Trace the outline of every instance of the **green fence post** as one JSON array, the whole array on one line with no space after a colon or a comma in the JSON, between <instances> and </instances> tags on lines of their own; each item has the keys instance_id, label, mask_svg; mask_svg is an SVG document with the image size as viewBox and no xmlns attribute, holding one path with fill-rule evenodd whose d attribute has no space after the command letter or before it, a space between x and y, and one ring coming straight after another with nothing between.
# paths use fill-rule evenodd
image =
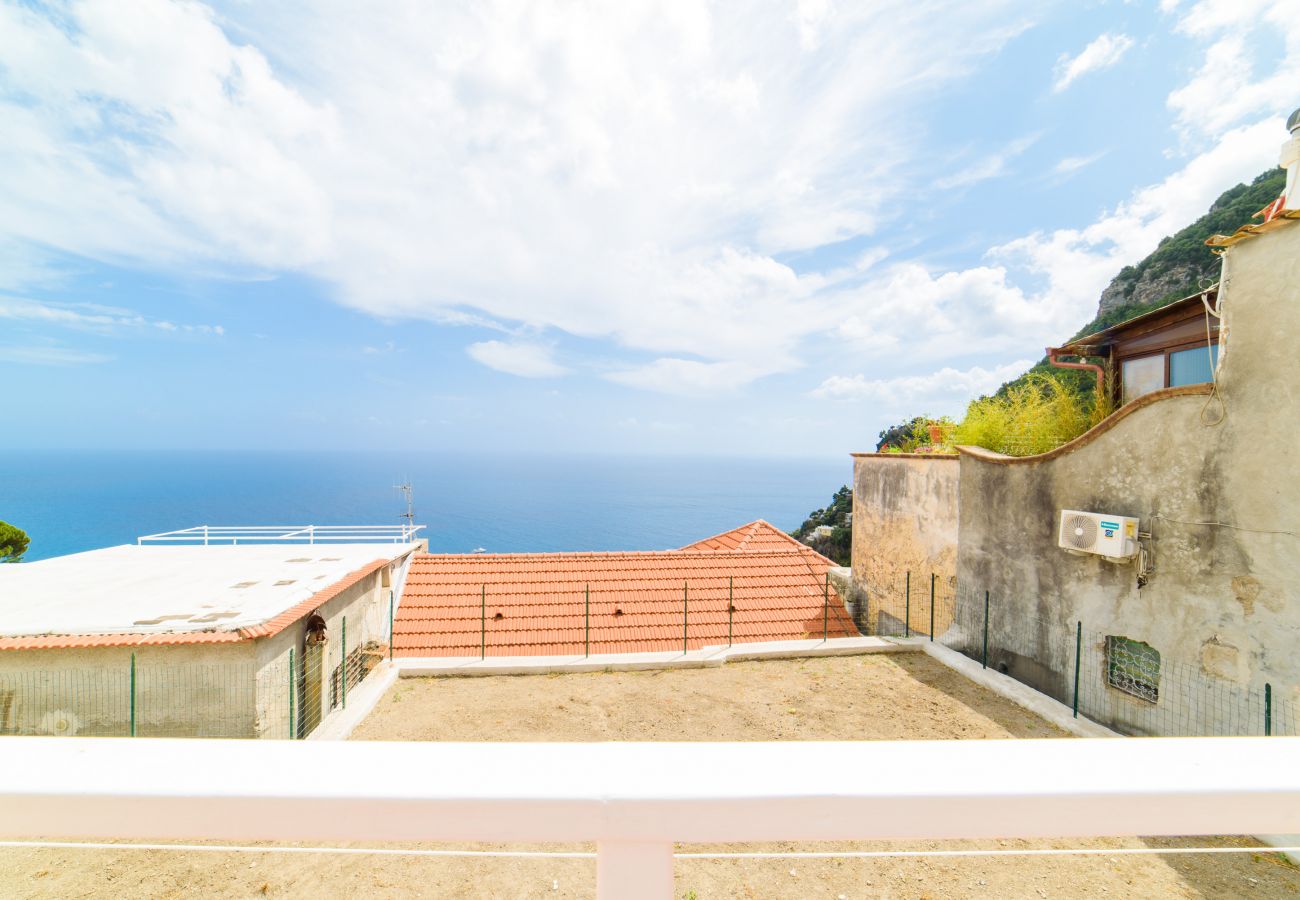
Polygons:
<instances>
[{"instance_id":1,"label":"green fence post","mask_svg":"<svg viewBox=\"0 0 1300 900\"><path fill-rule=\"evenodd\" d=\"M1082 637L1081 634L1081 621L1078 620L1076 630L1076 651L1073 700L1073 717L1078 718L1080 678Z\"/></svg>"},{"instance_id":2,"label":"green fence post","mask_svg":"<svg viewBox=\"0 0 1300 900\"><path fill-rule=\"evenodd\" d=\"M294 649L290 647L289 654L289 739L294 739L295 735L295 697L294 668Z\"/></svg>"},{"instance_id":3,"label":"green fence post","mask_svg":"<svg viewBox=\"0 0 1300 900\"><path fill-rule=\"evenodd\" d=\"M590 640L590 596L589 583L585 588L585 656L589 658Z\"/></svg>"},{"instance_id":4,"label":"green fence post","mask_svg":"<svg viewBox=\"0 0 1300 900\"><path fill-rule=\"evenodd\" d=\"M729 576L728 624L728 647L732 647L733 639L734 600L734 576Z\"/></svg>"},{"instance_id":5,"label":"green fence post","mask_svg":"<svg viewBox=\"0 0 1300 900\"><path fill-rule=\"evenodd\" d=\"M910 636L910 570L905 575L905 638Z\"/></svg>"},{"instance_id":6,"label":"green fence post","mask_svg":"<svg viewBox=\"0 0 1300 900\"><path fill-rule=\"evenodd\" d=\"M985 595L983 637L982 667L987 669L988 647L989 608L990 604L989 591L986 590Z\"/></svg>"},{"instance_id":7,"label":"green fence post","mask_svg":"<svg viewBox=\"0 0 1300 900\"><path fill-rule=\"evenodd\" d=\"M485 659L486 639L486 584L481 585L481 659Z\"/></svg>"},{"instance_id":8,"label":"green fence post","mask_svg":"<svg viewBox=\"0 0 1300 900\"><path fill-rule=\"evenodd\" d=\"M136 656L133 652L130 658L130 736L136 737Z\"/></svg>"},{"instance_id":9,"label":"green fence post","mask_svg":"<svg viewBox=\"0 0 1300 900\"><path fill-rule=\"evenodd\" d=\"M934 609L935 603L936 574L932 573L931 577L930 592L930 619L929 636L930 642L934 640L935 613Z\"/></svg>"},{"instance_id":10,"label":"green fence post","mask_svg":"<svg viewBox=\"0 0 1300 900\"><path fill-rule=\"evenodd\" d=\"M342 660L341 665L341 704L343 709L346 709L347 673L346 616L342 616L341 639Z\"/></svg>"},{"instance_id":11,"label":"green fence post","mask_svg":"<svg viewBox=\"0 0 1300 900\"><path fill-rule=\"evenodd\" d=\"M1266 683L1264 692L1265 706L1264 731L1265 736L1271 736L1272 726L1272 696L1271 683Z\"/></svg>"},{"instance_id":12,"label":"green fence post","mask_svg":"<svg viewBox=\"0 0 1300 900\"><path fill-rule=\"evenodd\" d=\"M825 642L828 638L828 621L829 599L829 568L825 574L824 585L823 612L823 641Z\"/></svg>"},{"instance_id":13,"label":"green fence post","mask_svg":"<svg viewBox=\"0 0 1300 900\"><path fill-rule=\"evenodd\" d=\"M687 639L688 629L688 583L684 581L683 614L683 648L684 656L688 651L688 643Z\"/></svg>"},{"instance_id":14,"label":"green fence post","mask_svg":"<svg viewBox=\"0 0 1300 900\"><path fill-rule=\"evenodd\" d=\"M390 623L389 650L390 663L393 658L393 646L395 638L394 619L395 592L390 589Z\"/></svg>"}]
</instances>

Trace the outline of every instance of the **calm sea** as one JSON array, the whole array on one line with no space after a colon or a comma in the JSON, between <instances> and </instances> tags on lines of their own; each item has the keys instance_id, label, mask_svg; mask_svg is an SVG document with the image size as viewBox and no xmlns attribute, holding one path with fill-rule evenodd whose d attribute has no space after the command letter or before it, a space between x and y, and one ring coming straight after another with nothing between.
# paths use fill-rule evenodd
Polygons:
<instances>
[{"instance_id":1,"label":"calm sea","mask_svg":"<svg viewBox=\"0 0 1300 900\"><path fill-rule=\"evenodd\" d=\"M140 535L198 525L397 524L405 505L393 486L405 479L414 484L416 517L435 552L466 552L481 546L494 552L673 548L760 517L791 530L850 478L850 459L837 460L443 455L428 453L271 453L7 452L0 454L0 519L25 529L31 538L28 561L133 541Z\"/></svg>"}]
</instances>

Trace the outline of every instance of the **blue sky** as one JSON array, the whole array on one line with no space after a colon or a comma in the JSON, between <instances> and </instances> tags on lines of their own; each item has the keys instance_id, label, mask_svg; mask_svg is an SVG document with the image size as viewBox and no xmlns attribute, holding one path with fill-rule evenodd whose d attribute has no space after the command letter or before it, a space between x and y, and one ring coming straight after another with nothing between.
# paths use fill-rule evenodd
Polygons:
<instances>
[{"instance_id":1,"label":"blue sky","mask_svg":"<svg viewBox=\"0 0 1300 900\"><path fill-rule=\"evenodd\" d=\"M347 3L246 4L95 2L0 5L0 363L8 394L0 441L12 448L370 448L825 455L870 448L878 430L911 413L955 414L1089 319L1107 280L1203 211L1220 192L1276 163L1284 115L1300 101L1300 22L1295 2L989 3L605 4L481 4L364 12Z\"/></svg>"}]
</instances>

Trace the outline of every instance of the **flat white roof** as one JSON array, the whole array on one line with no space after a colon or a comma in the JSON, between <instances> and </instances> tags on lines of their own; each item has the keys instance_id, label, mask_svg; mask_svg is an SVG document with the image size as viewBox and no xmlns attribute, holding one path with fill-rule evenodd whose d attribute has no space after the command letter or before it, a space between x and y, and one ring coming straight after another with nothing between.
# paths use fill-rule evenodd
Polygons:
<instances>
[{"instance_id":1,"label":"flat white roof","mask_svg":"<svg viewBox=\"0 0 1300 900\"><path fill-rule=\"evenodd\" d=\"M397 559L415 548L416 544L284 544L216 546L123 545L27 563L0 566L0 636L135 633L145 634L235 630L261 624L378 559Z\"/></svg>"}]
</instances>

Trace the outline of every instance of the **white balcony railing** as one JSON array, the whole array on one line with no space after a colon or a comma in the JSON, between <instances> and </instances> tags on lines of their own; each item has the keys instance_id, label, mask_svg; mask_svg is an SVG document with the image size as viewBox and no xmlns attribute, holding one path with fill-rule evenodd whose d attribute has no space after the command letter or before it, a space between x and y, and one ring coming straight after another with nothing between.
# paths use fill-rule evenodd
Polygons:
<instances>
[{"instance_id":1,"label":"white balcony railing","mask_svg":"<svg viewBox=\"0 0 1300 900\"><path fill-rule=\"evenodd\" d=\"M892 742L677 743L428 743L0 738L0 838L271 841L596 842L598 897L665 900L673 895L673 844L761 841L1300 834L1300 738L1209 738Z\"/></svg>"},{"instance_id":2,"label":"white balcony railing","mask_svg":"<svg viewBox=\"0 0 1300 900\"><path fill-rule=\"evenodd\" d=\"M142 536L137 539L137 544L174 544L191 545L281 543L407 543L415 540L424 525L397 525L324 525L258 526L216 526L206 525Z\"/></svg>"}]
</instances>

